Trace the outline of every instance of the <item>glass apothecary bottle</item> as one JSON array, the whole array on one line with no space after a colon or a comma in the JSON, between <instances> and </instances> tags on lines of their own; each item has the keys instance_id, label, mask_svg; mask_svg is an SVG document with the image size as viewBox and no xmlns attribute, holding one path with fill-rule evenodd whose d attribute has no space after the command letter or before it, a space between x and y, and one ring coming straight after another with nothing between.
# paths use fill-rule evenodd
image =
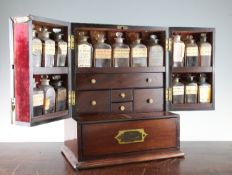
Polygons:
<instances>
[{"instance_id":1,"label":"glass apothecary bottle","mask_svg":"<svg viewBox=\"0 0 232 175\"><path fill-rule=\"evenodd\" d=\"M199 45L199 50L200 62L199 60L200 66L211 66L211 60L212 50L212 46L208 41L207 43L207 38L206 33L203 33L202 32L201 37Z\"/></svg>"},{"instance_id":2,"label":"glass apothecary bottle","mask_svg":"<svg viewBox=\"0 0 232 175\"><path fill-rule=\"evenodd\" d=\"M61 29L54 28L53 31L55 34L55 55L54 66L59 67L64 67L66 63L67 55L67 42L62 39L63 34L61 32L60 34L61 30Z\"/></svg>"},{"instance_id":3,"label":"glass apothecary bottle","mask_svg":"<svg viewBox=\"0 0 232 175\"><path fill-rule=\"evenodd\" d=\"M211 101L211 84L207 83L206 80L206 75L204 74L200 74L199 82L198 91L198 102L201 103L210 103Z\"/></svg>"},{"instance_id":4,"label":"glass apothecary bottle","mask_svg":"<svg viewBox=\"0 0 232 175\"><path fill-rule=\"evenodd\" d=\"M196 104L197 102L198 90L198 86L196 82L194 80L194 76L191 76L191 75L187 77L188 81L188 83L186 83L185 88L185 103L190 104Z\"/></svg>"},{"instance_id":5,"label":"glass apothecary bottle","mask_svg":"<svg viewBox=\"0 0 232 175\"><path fill-rule=\"evenodd\" d=\"M139 38L137 38L133 43L131 46L131 57L132 67L147 67L147 47L143 44L141 43L141 39Z\"/></svg>"},{"instance_id":6,"label":"glass apothecary bottle","mask_svg":"<svg viewBox=\"0 0 232 175\"><path fill-rule=\"evenodd\" d=\"M55 92L54 88L49 84L50 79L49 81L48 77L42 77L41 82L41 84L39 88L42 90L43 90L44 94L44 98L43 113L46 114L55 112Z\"/></svg>"},{"instance_id":7,"label":"glass apothecary bottle","mask_svg":"<svg viewBox=\"0 0 232 175\"><path fill-rule=\"evenodd\" d=\"M36 83L34 78L33 81L34 81L33 84L34 82L33 87L34 85L33 90L33 116L36 117L34 116L39 116L43 114L43 110L44 98L44 94L43 90L40 90L42 89L36 87Z\"/></svg>"},{"instance_id":8,"label":"glass apothecary bottle","mask_svg":"<svg viewBox=\"0 0 232 175\"><path fill-rule=\"evenodd\" d=\"M88 41L88 36L86 36L85 32L80 32L78 35L78 42L76 48L76 66L79 67L92 67L92 60L93 50L92 43L91 45Z\"/></svg>"},{"instance_id":9,"label":"glass apothecary bottle","mask_svg":"<svg viewBox=\"0 0 232 175\"><path fill-rule=\"evenodd\" d=\"M105 42L105 38L103 34L98 34L97 42L94 46L94 66L97 67L111 67L112 61L111 62L112 58L111 60L112 54L112 49L110 45L106 43Z\"/></svg>"},{"instance_id":10,"label":"glass apothecary bottle","mask_svg":"<svg viewBox=\"0 0 232 175\"><path fill-rule=\"evenodd\" d=\"M62 86L62 82L61 77L60 75L55 75L57 76L53 76L52 79L51 84L54 88L56 93L56 97L55 110L56 112L61 111L62 111L66 110L67 102L67 90L66 88Z\"/></svg>"},{"instance_id":11,"label":"glass apothecary bottle","mask_svg":"<svg viewBox=\"0 0 232 175\"><path fill-rule=\"evenodd\" d=\"M183 41L181 41L181 36L179 35L175 35L173 41L173 67L183 67L184 65L184 57L185 49L185 45Z\"/></svg>"},{"instance_id":12,"label":"glass apothecary bottle","mask_svg":"<svg viewBox=\"0 0 232 175\"><path fill-rule=\"evenodd\" d=\"M48 32L48 29L44 27L43 27L41 28L40 29L40 33L39 31L38 36L42 41L43 48L42 61L42 66L45 67L54 67L55 48L55 41L50 39L50 33L52 32Z\"/></svg>"},{"instance_id":13,"label":"glass apothecary bottle","mask_svg":"<svg viewBox=\"0 0 232 175\"><path fill-rule=\"evenodd\" d=\"M173 93L172 102L174 104L183 104L184 102L184 84L180 82L180 80L179 76L175 76L177 77L174 77L173 82L172 95Z\"/></svg>"},{"instance_id":14,"label":"glass apothecary bottle","mask_svg":"<svg viewBox=\"0 0 232 175\"><path fill-rule=\"evenodd\" d=\"M33 66L36 67L41 67L42 57L42 41L38 38L37 38L36 34L36 30L32 30L32 37L33 35L32 44L32 48L33 62Z\"/></svg>"},{"instance_id":15,"label":"glass apothecary bottle","mask_svg":"<svg viewBox=\"0 0 232 175\"><path fill-rule=\"evenodd\" d=\"M123 34L124 33L118 32L116 33L115 44L112 45L113 53L113 58L112 56L113 62L113 66L116 67L129 67L130 50L129 46L128 45L123 43L123 39L125 38L122 38Z\"/></svg>"},{"instance_id":16,"label":"glass apothecary bottle","mask_svg":"<svg viewBox=\"0 0 232 175\"><path fill-rule=\"evenodd\" d=\"M164 54L163 48L162 46L158 44L158 40L156 35L150 35L150 43L148 49L148 63L149 67L156 66L163 66Z\"/></svg>"},{"instance_id":17,"label":"glass apothecary bottle","mask_svg":"<svg viewBox=\"0 0 232 175\"><path fill-rule=\"evenodd\" d=\"M198 47L194 40L193 39L189 41L191 42L187 44L186 43L185 57L185 61L186 65L184 66L189 67L194 67L199 65L199 52Z\"/></svg>"}]
</instances>

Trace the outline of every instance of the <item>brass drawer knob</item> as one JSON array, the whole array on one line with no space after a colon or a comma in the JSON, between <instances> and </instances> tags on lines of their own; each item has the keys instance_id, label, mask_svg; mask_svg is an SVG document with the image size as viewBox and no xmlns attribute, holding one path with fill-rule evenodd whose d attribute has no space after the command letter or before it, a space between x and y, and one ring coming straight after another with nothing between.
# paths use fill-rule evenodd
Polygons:
<instances>
[{"instance_id":1,"label":"brass drawer knob","mask_svg":"<svg viewBox=\"0 0 232 175\"><path fill-rule=\"evenodd\" d=\"M94 100L92 100L91 103L92 106L96 106L97 102Z\"/></svg>"},{"instance_id":2,"label":"brass drawer knob","mask_svg":"<svg viewBox=\"0 0 232 175\"><path fill-rule=\"evenodd\" d=\"M120 93L120 97L123 98L127 97L126 96L126 94L124 93Z\"/></svg>"},{"instance_id":3,"label":"brass drawer knob","mask_svg":"<svg viewBox=\"0 0 232 175\"><path fill-rule=\"evenodd\" d=\"M91 84L96 84L96 79L91 79Z\"/></svg>"},{"instance_id":4,"label":"brass drawer knob","mask_svg":"<svg viewBox=\"0 0 232 175\"><path fill-rule=\"evenodd\" d=\"M120 111L125 111L125 105L124 107L123 105L119 107Z\"/></svg>"},{"instance_id":5,"label":"brass drawer knob","mask_svg":"<svg viewBox=\"0 0 232 175\"><path fill-rule=\"evenodd\" d=\"M151 78L147 78L146 81L147 83L151 83L152 81L152 79Z\"/></svg>"},{"instance_id":6,"label":"brass drawer knob","mask_svg":"<svg viewBox=\"0 0 232 175\"><path fill-rule=\"evenodd\" d=\"M149 98L147 101L147 103L151 104L155 101L151 98Z\"/></svg>"}]
</instances>

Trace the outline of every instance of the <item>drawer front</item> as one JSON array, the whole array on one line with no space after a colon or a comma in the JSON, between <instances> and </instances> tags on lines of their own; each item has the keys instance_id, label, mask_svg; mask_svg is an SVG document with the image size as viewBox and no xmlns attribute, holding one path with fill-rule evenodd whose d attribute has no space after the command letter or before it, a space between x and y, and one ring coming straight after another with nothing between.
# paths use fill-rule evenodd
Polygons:
<instances>
[{"instance_id":1,"label":"drawer front","mask_svg":"<svg viewBox=\"0 0 232 175\"><path fill-rule=\"evenodd\" d=\"M116 113L125 113L132 112L133 110L132 105L133 107L132 102L125 102L123 103L112 103L111 106L111 112Z\"/></svg>"},{"instance_id":2,"label":"drawer front","mask_svg":"<svg viewBox=\"0 0 232 175\"><path fill-rule=\"evenodd\" d=\"M163 74L161 73L127 73L122 74L77 74L77 82L76 86L78 90L99 89L113 89L128 88L155 87L163 87Z\"/></svg>"},{"instance_id":3,"label":"drawer front","mask_svg":"<svg viewBox=\"0 0 232 175\"><path fill-rule=\"evenodd\" d=\"M144 89L134 90L134 111L137 112L147 112L162 111L164 110L164 106L163 102L164 100L163 89L161 88L157 89Z\"/></svg>"},{"instance_id":4,"label":"drawer front","mask_svg":"<svg viewBox=\"0 0 232 175\"><path fill-rule=\"evenodd\" d=\"M110 92L108 91L83 91L81 92L77 91L77 100L76 98L77 104L77 112L80 113L91 113L110 112Z\"/></svg>"},{"instance_id":5,"label":"drawer front","mask_svg":"<svg viewBox=\"0 0 232 175\"><path fill-rule=\"evenodd\" d=\"M112 90L111 93L111 101L114 102L119 102L128 101L132 101L133 99L133 94L132 90Z\"/></svg>"},{"instance_id":6,"label":"drawer front","mask_svg":"<svg viewBox=\"0 0 232 175\"><path fill-rule=\"evenodd\" d=\"M87 124L83 125L82 129L83 143L83 151L84 159L86 159L108 155L113 154L126 153L138 151L142 151L154 149L171 148L176 148L178 144L177 142L178 134L177 129L179 129L179 123L177 118L168 118L164 119L142 120L138 121L118 122L111 123L91 124Z\"/></svg>"}]
</instances>

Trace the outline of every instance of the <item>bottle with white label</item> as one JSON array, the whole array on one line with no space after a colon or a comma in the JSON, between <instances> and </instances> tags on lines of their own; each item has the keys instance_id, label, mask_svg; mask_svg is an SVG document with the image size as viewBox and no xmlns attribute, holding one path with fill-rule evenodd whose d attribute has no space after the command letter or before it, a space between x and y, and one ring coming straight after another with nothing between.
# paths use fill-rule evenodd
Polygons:
<instances>
[{"instance_id":1,"label":"bottle with white label","mask_svg":"<svg viewBox=\"0 0 232 175\"><path fill-rule=\"evenodd\" d=\"M79 67L92 67L92 57L93 49L91 44L89 43L88 42L88 36L85 35L85 32L80 32L78 35L78 42L76 48L76 66Z\"/></svg>"},{"instance_id":2,"label":"bottle with white label","mask_svg":"<svg viewBox=\"0 0 232 175\"><path fill-rule=\"evenodd\" d=\"M67 42L63 40L62 39L63 34L61 32L60 34L61 30L61 29L54 28L53 31L55 34L55 57L54 66L59 67L64 67L66 63L67 53Z\"/></svg>"},{"instance_id":3,"label":"bottle with white label","mask_svg":"<svg viewBox=\"0 0 232 175\"><path fill-rule=\"evenodd\" d=\"M147 47L143 44L141 43L141 39L139 38L137 38L131 46L131 60L132 64L131 62L132 67L147 67Z\"/></svg>"},{"instance_id":4,"label":"bottle with white label","mask_svg":"<svg viewBox=\"0 0 232 175\"><path fill-rule=\"evenodd\" d=\"M112 58L111 60L112 54L112 49L110 45L106 43L105 42L105 38L103 34L98 34L97 42L94 46L94 66L97 67L111 67L112 61L111 62Z\"/></svg>"},{"instance_id":5,"label":"bottle with white label","mask_svg":"<svg viewBox=\"0 0 232 175\"><path fill-rule=\"evenodd\" d=\"M198 94L198 103L210 103L211 101L211 86L210 84L206 82L206 78L205 74L201 74L199 79Z\"/></svg>"},{"instance_id":6,"label":"bottle with white label","mask_svg":"<svg viewBox=\"0 0 232 175\"><path fill-rule=\"evenodd\" d=\"M43 46L42 49L43 47L42 62L42 66L45 67L54 67L55 48L55 41L50 39L50 33L52 32L48 32L48 29L44 27L43 27L41 28L40 29L40 33L39 31L38 36L42 41Z\"/></svg>"},{"instance_id":7,"label":"bottle with white label","mask_svg":"<svg viewBox=\"0 0 232 175\"><path fill-rule=\"evenodd\" d=\"M173 86L172 90L173 92L172 91L173 96L172 101L173 104L183 104L184 102L184 84L180 82L180 79L177 75L173 80Z\"/></svg>"},{"instance_id":8,"label":"bottle with white label","mask_svg":"<svg viewBox=\"0 0 232 175\"><path fill-rule=\"evenodd\" d=\"M186 44L185 55L185 66L188 67L195 67L199 65L199 61L198 57L199 53L198 47L194 40L192 39L191 38L190 43Z\"/></svg>"},{"instance_id":9,"label":"bottle with white label","mask_svg":"<svg viewBox=\"0 0 232 175\"><path fill-rule=\"evenodd\" d=\"M125 38L122 38L123 34L124 33L118 32L116 33L115 44L112 45L113 53L113 57L112 55L113 61L113 66L116 67L129 67L130 50L129 46L128 45L123 43L123 39Z\"/></svg>"},{"instance_id":10,"label":"bottle with white label","mask_svg":"<svg viewBox=\"0 0 232 175\"><path fill-rule=\"evenodd\" d=\"M150 43L148 49L149 50L148 53L148 61L149 67L156 66L163 66L164 55L163 48L162 46L158 44L158 40L156 36L157 35L150 35Z\"/></svg>"},{"instance_id":11,"label":"bottle with white label","mask_svg":"<svg viewBox=\"0 0 232 175\"><path fill-rule=\"evenodd\" d=\"M197 103L198 90L198 86L196 82L194 80L194 76L191 76L191 75L187 77L188 81L188 82L185 86L185 103L189 104L193 104Z\"/></svg>"},{"instance_id":12,"label":"bottle with white label","mask_svg":"<svg viewBox=\"0 0 232 175\"><path fill-rule=\"evenodd\" d=\"M199 47L199 51L200 61L199 60L200 66L211 66L211 60L212 46L208 41L207 43L207 38L206 33L202 33L201 36Z\"/></svg>"},{"instance_id":13,"label":"bottle with white label","mask_svg":"<svg viewBox=\"0 0 232 175\"><path fill-rule=\"evenodd\" d=\"M33 116L36 117L34 116L39 116L43 114L43 109L44 99L44 95L43 90L40 90L42 89L36 87L36 83L34 78L33 80L34 80L33 84L34 82L33 87L34 85L33 92Z\"/></svg>"},{"instance_id":14,"label":"bottle with white label","mask_svg":"<svg viewBox=\"0 0 232 175\"><path fill-rule=\"evenodd\" d=\"M183 41L181 41L181 36L179 35L175 35L173 41L173 67L183 67L184 65L184 59L185 45Z\"/></svg>"},{"instance_id":15,"label":"bottle with white label","mask_svg":"<svg viewBox=\"0 0 232 175\"><path fill-rule=\"evenodd\" d=\"M36 67L41 67L42 57L42 41L38 38L36 36L36 30L33 30L32 33L33 38L32 41L32 50L33 62L33 66Z\"/></svg>"}]
</instances>

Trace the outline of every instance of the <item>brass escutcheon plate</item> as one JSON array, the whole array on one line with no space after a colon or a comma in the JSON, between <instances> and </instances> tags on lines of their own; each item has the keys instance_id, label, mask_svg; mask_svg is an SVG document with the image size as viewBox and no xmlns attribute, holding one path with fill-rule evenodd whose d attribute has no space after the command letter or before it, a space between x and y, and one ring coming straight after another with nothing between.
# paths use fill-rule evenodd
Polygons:
<instances>
[{"instance_id":1,"label":"brass escutcheon plate","mask_svg":"<svg viewBox=\"0 0 232 175\"><path fill-rule=\"evenodd\" d=\"M115 138L118 142L118 144L129 144L133 143L144 142L145 139L148 134L143 130L145 129L130 129L128 130L122 130L118 131L118 133L115 137Z\"/></svg>"}]
</instances>

